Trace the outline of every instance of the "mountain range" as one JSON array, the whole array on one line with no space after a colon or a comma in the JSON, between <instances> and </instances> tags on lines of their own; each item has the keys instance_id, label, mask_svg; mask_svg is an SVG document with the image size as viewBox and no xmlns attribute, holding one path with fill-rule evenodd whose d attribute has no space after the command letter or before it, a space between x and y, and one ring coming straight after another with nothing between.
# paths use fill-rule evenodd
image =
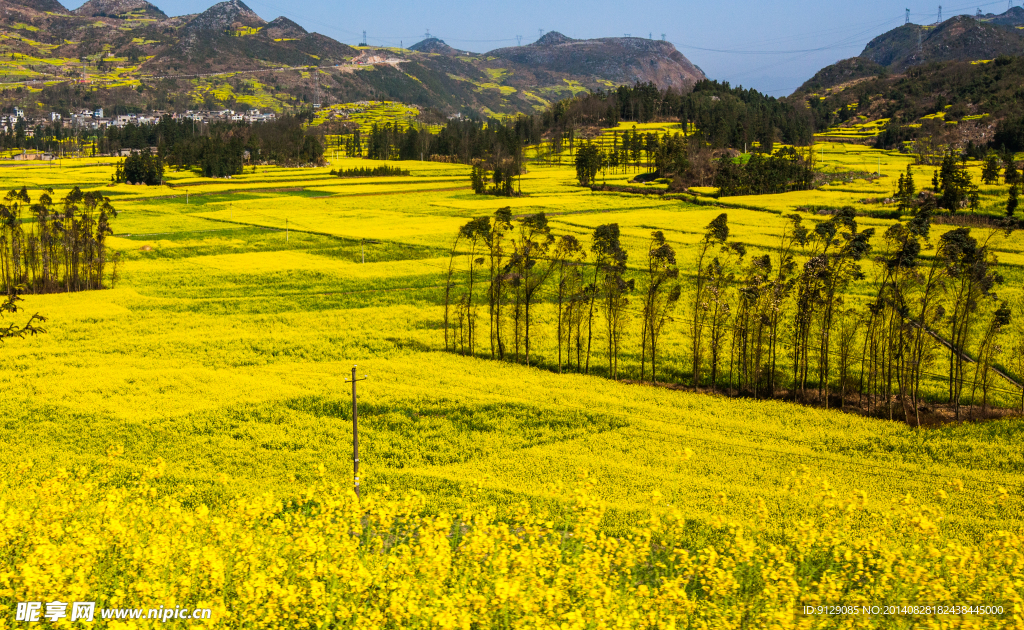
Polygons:
<instances>
[{"instance_id":1,"label":"mountain range","mask_svg":"<svg viewBox=\"0 0 1024 630\"><path fill-rule=\"evenodd\" d=\"M797 90L796 95L811 93L869 77L903 73L911 68L937 62L978 61L992 60L1001 56L1024 56L1024 8L1013 7L1001 14L959 15L932 25L906 24L880 35L869 42L859 56L843 60L822 69Z\"/></svg>"},{"instance_id":2,"label":"mountain range","mask_svg":"<svg viewBox=\"0 0 1024 630\"><path fill-rule=\"evenodd\" d=\"M149 109L175 110L220 108L286 110L318 103L327 104L374 100L395 100L444 113L461 112L491 114L538 111L554 101L587 90L609 89L619 85L650 81L663 88L686 90L705 75L668 42L631 37L576 40L552 31L533 44L499 49L480 54L457 50L434 38L406 48L353 47L311 31L282 16L268 22L239 0L226 0L198 14L171 17L147 0L90 0L72 12L55 0L0 0L0 70L4 76L3 105L43 109L69 110L98 106L127 111Z\"/></svg>"}]
</instances>

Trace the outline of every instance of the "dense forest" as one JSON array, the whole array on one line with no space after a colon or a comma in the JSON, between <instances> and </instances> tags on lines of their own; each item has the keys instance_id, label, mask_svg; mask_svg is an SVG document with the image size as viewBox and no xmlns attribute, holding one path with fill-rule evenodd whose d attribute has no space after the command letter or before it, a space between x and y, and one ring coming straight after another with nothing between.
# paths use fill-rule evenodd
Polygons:
<instances>
[{"instance_id":1,"label":"dense forest","mask_svg":"<svg viewBox=\"0 0 1024 630\"><path fill-rule=\"evenodd\" d=\"M556 153L568 148L570 153L598 128L614 126L621 122L648 122L655 119L687 122L700 131L703 142L711 148L751 148L756 142L769 149L777 142L799 145L809 144L814 136L811 115L783 101L749 90L714 81L700 81L690 93L658 89L653 83L622 86L613 91L588 93L554 103L542 114L480 120L462 119L451 120L437 132L432 133L411 124L388 123L374 126L368 135L356 130L345 131L342 145L347 155L381 159L409 160L430 158L469 164L482 159L492 167L518 155L524 147L549 139ZM645 134L638 141L630 137L623 137L623 148L630 156L618 156L619 163L630 164L638 160L637 151L642 151L652 167L655 147Z\"/></svg>"},{"instance_id":2,"label":"dense forest","mask_svg":"<svg viewBox=\"0 0 1024 630\"><path fill-rule=\"evenodd\" d=\"M155 125L129 125L108 128L99 136L97 144L101 153L117 152L123 149L144 150L154 146L164 163L175 168L191 169L198 166L206 177L222 177L241 173L243 165L271 162L281 165L321 164L323 160L323 146L319 139L305 132L303 125L304 118L296 116L282 116L275 120L251 124L243 122L217 122L208 124L165 117Z\"/></svg>"},{"instance_id":3,"label":"dense forest","mask_svg":"<svg viewBox=\"0 0 1024 630\"><path fill-rule=\"evenodd\" d=\"M814 121L805 108L760 93L753 89L733 88L726 82L706 80L695 83L691 92L683 93L673 89L661 90L652 84L637 84L633 86L622 86L613 91L589 93L555 103L540 116L542 131L564 136L586 127L612 127L622 121L643 122L666 120L685 122L702 131L707 142L714 148L751 146L754 142L774 143L778 141L794 145L808 145L813 139Z\"/></svg>"},{"instance_id":4,"label":"dense forest","mask_svg":"<svg viewBox=\"0 0 1024 630\"><path fill-rule=\"evenodd\" d=\"M78 151L91 144L93 154L116 155L127 149L141 156L148 150L165 165L184 169L199 168L205 176L218 177L239 174L245 164L272 163L288 166L303 164L323 164L323 142L315 135L307 132L303 125L308 119L308 113L294 116L283 116L272 121L253 123L224 121L211 123L165 117L155 124L134 124L76 131L68 128L59 121L34 129L34 137L27 137L24 119L19 119L13 129L0 135L0 148L20 148L47 151L59 155L65 152ZM118 181L153 181L153 177L139 179L118 176Z\"/></svg>"},{"instance_id":5,"label":"dense forest","mask_svg":"<svg viewBox=\"0 0 1024 630\"><path fill-rule=\"evenodd\" d=\"M520 154L525 146L541 142L541 131L534 116L518 116L513 118L479 120L455 119L448 121L445 126L434 132L412 124L403 125L396 123L373 124L368 135L363 135L357 128L344 136L342 144L347 155L380 160L416 160L431 159L469 164L476 160L491 160L499 162Z\"/></svg>"},{"instance_id":6,"label":"dense forest","mask_svg":"<svg viewBox=\"0 0 1024 630\"><path fill-rule=\"evenodd\" d=\"M453 119L435 133L412 124L388 123L373 126L367 135L357 129L345 130L340 144L346 155L382 160L434 160L475 165L470 179L477 194L517 195L525 148L549 140L552 154L567 152L575 161L581 185L593 184L598 172L606 170L647 170L656 177L677 176L680 185L712 185L721 170L730 190L771 191L787 190L809 186L805 159L795 154L772 156L773 146L779 142L806 146L813 139L812 117L787 103L756 92L713 81L702 81L688 94L659 89L651 83L620 87L614 91L591 93L556 102L541 114L488 120ZM684 129L696 129L695 135L626 131L613 133L612 147L596 150L587 139L599 129L624 121L647 122L654 119L686 122ZM723 161L715 150L727 147L747 148L765 154L746 165Z\"/></svg>"}]
</instances>

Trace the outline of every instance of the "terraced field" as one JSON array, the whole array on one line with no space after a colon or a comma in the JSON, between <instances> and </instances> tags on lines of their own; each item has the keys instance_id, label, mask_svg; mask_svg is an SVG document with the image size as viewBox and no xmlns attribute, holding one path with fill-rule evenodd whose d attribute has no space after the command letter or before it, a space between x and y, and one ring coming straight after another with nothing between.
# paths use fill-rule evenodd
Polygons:
<instances>
[{"instance_id":1,"label":"terraced field","mask_svg":"<svg viewBox=\"0 0 1024 630\"><path fill-rule=\"evenodd\" d=\"M362 628L384 623L424 627L513 626L516 618L589 627L573 610L610 622L638 606L637 628L700 620L712 627L743 627L742 609L777 627L826 627L798 607L836 602L845 588L869 604L883 593L908 606L945 593L1006 608L1002 616L899 616L901 620L1011 628L1024 618L1020 530L1024 504L1024 468L1019 417L925 431L853 414L635 385L636 351L625 351L622 382L444 352L441 326L443 289L453 235L468 220L510 205L515 216L545 211L556 233L587 237L598 224L619 223L631 261L641 261L651 230L663 230L688 267L705 225L725 211L735 238L756 253L770 251L785 221L778 214L809 205L875 206L858 200L890 194L894 175L906 169L906 157L827 143L819 146L824 167L865 170L876 161L884 177L788 195L723 199L717 209L666 197L593 192L575 186L572 166L535 163L523 178L524 197L506 199L471 194L467 166L403 161L409 177L338 179L327 170L367 165L367 160L335 159L330 167L303 170L268 167L227 180L170 172L167 187L108 185L113 165L101 159L64 160L63 166L9 162L0 169L0 186L65 192L75 185L104 192L119 211L110 245L123 253L119 280L112 290L25 297L25 309L48 316L47 334L7 343L0 350L0 444L5 450L1 537L36 559L47 528L18 519L17 495L45 507L50 496L69 496L61 505L148 505L122 517L138 553L164 545L155 536L181 536L205 581L184 586L127 559L94 566L92 577L33 582L15 556L0 556L8 591L0 591L0 603L62 592L97 593L123 579L119 602L156 601L139 583L156 584L166 596L213 606L225 626L241 625L269 609L290 610L295 622L323 609ZM427 536L425 527L448 533L457 513L492 527L478 544L509 542L507 523L533 531L546 546L514 570L555 571L561 561L547 554L575 531L586 540L574 575L592 576L590 586L553 586L549 578L486 574L461 583L454 539ZM409 532L409 555L387 570L326 524L374 513L384 531ZM346 378L355 364L371 378L360 384L360 471L364 508L350 507L351 423ZM243 559L313 600L326 592L331 603L290 602L276 587L235 572L224 587L218 563ZM664 557L665 577L646 577L644 535L686 551L707 580L687 583L684 555ZM1011 294L1021 287L1024 243L1016 234L999 245ZM665 332L665 374L682 373L686 339L682 323ZM307 544L276 538L281 518L324 543L308 557L282 551ZM875 575L900 576L900 588L854 577L887 553L889 564ZM90 532L100 515L48 510L53 523L78 523ZM561 593L547 604L515 593L529 584ZM337 573L303 564L330 552L345 568ZM72 557L78 538L58 534L52 553ZM449 619L422 601L451 596ZM540 336L536 356L551 358L555 339ZM605 605L587 595L598 581L609 589ZM366 594L356 598L335 581L343 575ZM766 587L772 570L786 574L778 593ZM51 480L56 468L82 472L78 479ZM618 583L619 566L633 567L637 581ZM640 555L614 555L628 539ZM891 220L865 218L880 234ZM206 513L227 519L205 531ZM540 305L539 322L555 317L549 305ZM197 514L192 525L175 524L179 514ZM404 503L390 498L412 493L423 498ZM994 205L1001 190L984 190ZM374 583L395 587L374 595ZM324 516L327 507L352 511Z\"/></svg>"}]
</instances>

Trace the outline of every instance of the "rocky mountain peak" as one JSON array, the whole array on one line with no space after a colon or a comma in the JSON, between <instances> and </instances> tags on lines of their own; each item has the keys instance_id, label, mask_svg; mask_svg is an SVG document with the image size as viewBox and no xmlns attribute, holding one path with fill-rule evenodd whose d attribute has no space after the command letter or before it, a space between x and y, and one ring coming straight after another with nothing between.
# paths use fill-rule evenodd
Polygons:
<instances>
[{"instance_id":1,"label":"rocky mountain peak","mask_svg":"<svg viewBox=\"0 0 1024 630\"><path fill-rule=\"evenodd\" d=\"M551 46L578 41L556 31L550 31L546 33L531 45L546 46Z\"/></svg>"},{"instance_id":2,"label":"rocky mountain peak","mask_svg":"<svg viewBox=\"0 0 1024 630\"><path fill-rule=\"evenodd\" d=\"M432 37L421 41L409 47L409 49L418 52L439 54L448 55L454 55L459 54L457 50L447 45L443 40Z\"/></svg>"},{"instance_id":3,"label":"rocky mountain peak","mask_svg":"<svg viewBox=\"0 0 1024 630\"><path fill-rule=\"evenodd\" d=\"M145 0L90 0L75 10L74 14L87 17L121 17L131 13L140 14L159 19L164 19L168 16L156 6Z\"/></svg>"}]
</instances>

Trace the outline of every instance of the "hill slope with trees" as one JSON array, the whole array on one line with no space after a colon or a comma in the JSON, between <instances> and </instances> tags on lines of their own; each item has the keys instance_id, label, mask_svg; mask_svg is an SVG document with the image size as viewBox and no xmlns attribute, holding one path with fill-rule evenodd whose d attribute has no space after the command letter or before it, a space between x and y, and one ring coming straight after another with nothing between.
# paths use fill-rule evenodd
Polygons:
<instances>
[{"instance_id":1,"label":"hill slope with trees","mask_svg":"<svg viewBox=\"0 0 1024 630\"><path fill-rule=\"evenodd\" d=\"M198 14L172 17L145 0L91 0L72 12L53 0L0 0L0 65L6 80L0 107L63 111L101 107L123 113L151 110L223 109L288 111L313 105L378 100L399 101L447 113L484 114L544 111L550 103L586 91L648 82L685 91L705 75L669 43L639 38L572 40L554 32L533 44L481 54L458 51L433 38L406 49L349 46L280 17L268 22L240 0L225 0Z\"/></svg>"}]
</instances>

